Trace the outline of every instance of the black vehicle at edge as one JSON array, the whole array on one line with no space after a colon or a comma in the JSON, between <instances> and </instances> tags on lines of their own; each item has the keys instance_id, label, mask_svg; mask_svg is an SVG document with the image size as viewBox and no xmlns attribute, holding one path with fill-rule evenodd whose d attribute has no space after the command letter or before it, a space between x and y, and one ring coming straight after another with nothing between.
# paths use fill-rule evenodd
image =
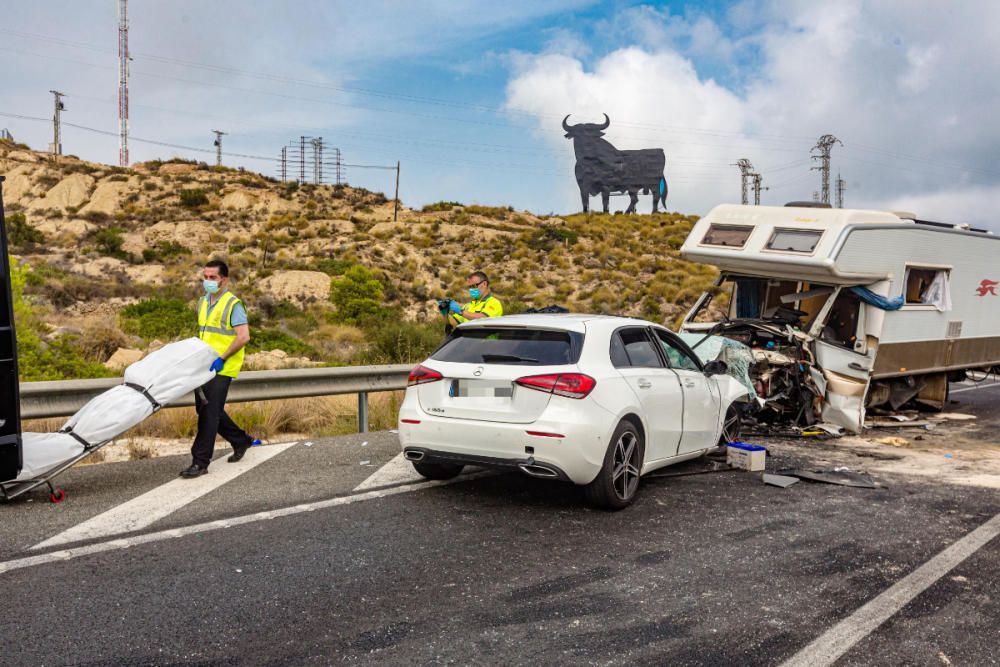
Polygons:
<instances>
[{"instance_id":1,"label":"black vehicle at edge","mask_svg":"<svg viewBox=\"0 0 1000 667\"><path fill-rule=\"evenodd\" d=\"M16 478L21 470L22 462L20 408L17 356L17 349L13 311L12 283L3 202L3 183L4 177L0 175L0 280L3 284L0 288L0 482L8 481Z\"/></svg>"}]
</instances>

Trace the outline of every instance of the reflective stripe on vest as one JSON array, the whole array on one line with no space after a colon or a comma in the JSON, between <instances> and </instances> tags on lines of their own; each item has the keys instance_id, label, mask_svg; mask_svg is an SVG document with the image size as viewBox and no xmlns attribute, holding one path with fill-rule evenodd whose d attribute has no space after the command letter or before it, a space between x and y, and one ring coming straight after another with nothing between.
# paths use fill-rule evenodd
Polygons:
<instances>
[{"instance_id":1,"label":"reflective stripe on vest","mask_svg":"<svg viewBox=\"0 0 1000 667\"><path fill-rule=\"evenodd\" d=\"M236 330L230 325L230 318L232 311L236 304L241 302L236 296L227 290L219 297L220 301L209 310L208 306L209 302L207 296L203 297L199 303L198 312L199 338L210 346L221 356L226 352L236 336ZM241 349L225 361L223 369L218 374L235 378L241 369L245 351Z\"/></svg>"}]
</instances>

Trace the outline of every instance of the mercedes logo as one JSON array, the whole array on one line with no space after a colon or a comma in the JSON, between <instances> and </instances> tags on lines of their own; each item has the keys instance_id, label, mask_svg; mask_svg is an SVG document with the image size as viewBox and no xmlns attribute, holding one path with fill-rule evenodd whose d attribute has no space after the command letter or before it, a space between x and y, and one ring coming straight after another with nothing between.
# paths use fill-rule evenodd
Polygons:
<instances>
[{"instance_id":1,"label":"mercedes logo","mask_svg":"<svg viewBox=\"0 0 1000 667\"><path fill-rule=\"evenodd\" d=\"M483 373L484 371L483 367L479 367L474 371L473 375L476 377L480 377Z\"/></svg>"}]
</instances>

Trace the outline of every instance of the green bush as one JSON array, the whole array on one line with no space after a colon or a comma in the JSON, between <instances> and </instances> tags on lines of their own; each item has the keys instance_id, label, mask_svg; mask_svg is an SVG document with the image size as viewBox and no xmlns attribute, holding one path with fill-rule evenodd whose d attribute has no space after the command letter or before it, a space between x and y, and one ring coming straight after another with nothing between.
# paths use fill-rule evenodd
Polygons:
<instances>
[{"instance_id":1,"label":"green bush","mask_svg":"<svg viewBox=\"0 0 1000 667\"><path fill-rule=\"evenodd\" d=\"M157 261L164 262L174 258L191 254L190 250L183 245L175 241L161 241L151 248L147 248L143 249L142 254L144 261L149 262Z\"/></svg>"},{"instance_id":2,"label":"green bush","mask_svg":"<svg viewBox=\"0 0 1000 667\"><path fill-rule=\"evenodd\" d=\"M450 211L454 208L463 206L460 202L450 201L439 201L439 202L428 204L422 207L422 212L433 212Z\"/></svg>"},{"instance_id":3,"label":"green bush","mask_svg":"<svg viewBox=\"0 0 1000 667\"><path fill-rule=\"evenodd\" d=\"M117 374L100 364L87 360L77 345L75 336L63 336L47 343L42 342L41 336L45 329L45 325L24 299L24 288L31 271L26 265L18 267L11 258L11 275L14 316L17 336L19 377L21 381L36 381L70 379L113 376Z\"/></svg>"},{"instance_id":4,"label":"green bush","mask_svg":"<svg viewBox=\"0 0 1000 667\"><path fill-rule=\"evenodd\" d=\"M189 208L195 208L206 205L210 202L209 201L207 194L203 189L197 188L191 189L183 189L179 192L180 204Z\"/></svg>"},{"instance_id":5,"label":"green bush","mask_svg":"<svg viewBox=\"0 0 1000 667\"><path fill-rule=\"evenodd\" d=\"M120 312L122 328L125 332L138 335L147 340L155 339L170 340L197 335L197 313L183 299L155 298L127 306Z\"/></svg>"},{"instance_id":6,"label":"green bush","mask_svg":"<svg viewBox=\"0 0 1000 667\"><path fill-rule=\"evenodd\" d=\"M18 246L31 243L43 243L45 240L44 234L29 223L23 213L17 212L5 216L10 243L15 246Z\"/></svg>"},{"instance_id":7,"label":"green bush","mask_svg":"<svg viewBox=\"0 0 1000 667\"><path fill-rule=\"evenodd\" d=\"M362 362L383 364L402 363L417 363L427 358L444 340L444 321L421 324L398 320L388 320L381 323L370 332L370 347L363 355Z\"/></svg>"},{"instance_id":8,"label":"green bush","mask_svg":"<svg viewBox=\"0 0 1000 667\"><path fill-rule=\"evenodd\" d=\"M383 286L372 274L370 270L361 265L355 265L346 271L343 277L332 281L331 296L331 301L337 308L337 319L342 322L355 324L380 314L383 308L384 292Z\"/></svg>"},{"instance_id":9,"label":"green bush","mask_svg":"<svg viewBox=\"0 0 1000 667\"><path fill-rule=\"evenodd\" d=\"M103 255L123 259L127 257L127 255L122 248L124 241L123 233L125 229L118 227L110 227L98 231L94 238L99 252Z\"/></svg>"},{"instance_id":10,"label":"green bush","mask_svg":"<svg viewBox=\"0 0 1000 667\"><path fill-rule=\"evenodd\" d=\"M315 350L307 344L283 330L276 328L259 328L251 331L251 339L246 348L248 353L280 349L292 356L303 356L312 357L316 355Z\"/></svg>"},{"instance_id":11,"label":"green bush","mask_svg":"<svg viewBox=\"0 0 1000 667\"><path fill-rule=\"evenodd\" d=\"M526 234L522 236L522 241L530 248L536 251L547 252L552 250L558 245L574 245L578 242L579 234L575 231L569 228L558 226L544 225L538 229Z\"/></svg>"}]
</instances>

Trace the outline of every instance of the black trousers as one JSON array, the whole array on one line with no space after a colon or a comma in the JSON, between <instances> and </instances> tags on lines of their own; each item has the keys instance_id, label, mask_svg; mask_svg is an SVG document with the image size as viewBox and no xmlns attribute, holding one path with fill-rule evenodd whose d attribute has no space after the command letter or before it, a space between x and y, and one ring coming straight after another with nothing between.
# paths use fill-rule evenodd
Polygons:
<instances>
[{"instance_id":1,"label":"black trousers","mask_svg":"<svg viewBox=\"0 0 1000 667\"><path fill-rule=\"evenodd\" d=\"M248 445L253 441L252 437L239 427L225 411L225 404L232 378L217 374L212 380L195 390L195 399L198 416L198 430L192 446L192 454L193 464L207 468L213 457L216 436L220 435L234 447Z\"/></svg>"}]
</instances>

